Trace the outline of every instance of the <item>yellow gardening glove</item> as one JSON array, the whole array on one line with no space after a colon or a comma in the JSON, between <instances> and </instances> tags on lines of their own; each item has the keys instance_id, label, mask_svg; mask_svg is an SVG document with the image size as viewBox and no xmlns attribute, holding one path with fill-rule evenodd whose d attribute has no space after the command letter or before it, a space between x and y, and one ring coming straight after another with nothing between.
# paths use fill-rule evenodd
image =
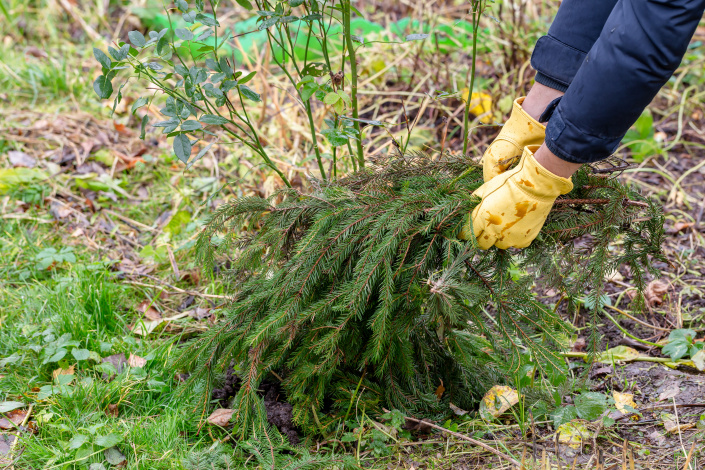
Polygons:
<instances>
[{"instance_id":1,"label":"yellow gardening glove","mask_svg":"<svg viewBox=\"0 0 705 470\"><path fill-rule=\"evenodd\" d=\"M511 247L522 248L529 246L539 233L557 197L571 191L573 187L571 180L553 174L540 165L535 159L533 154L540 146L529 146L525 148L519 164L514 168L494 178L477 189L473 194L483 199L474 210L470 219L461 232L459 238L467 240L472 237L473 230L481 249L488 249L494 245L501 249L506 249Z\"/></svg>"},{"instance_id":2,"label":"yellow gardening glove","mask_svg":"<svg viewBox=\"0 0 705 470\"><path fill-rule=\"evenodd\" d=\"M506 171L522 153L525 146L543 144L545 137L545 127L526 113L521 105L525 101L523 97L515 100L513 106L512 113L499 134L485 152L482 159L484 181L486 182Z\"/></svg>"}]
</instances>

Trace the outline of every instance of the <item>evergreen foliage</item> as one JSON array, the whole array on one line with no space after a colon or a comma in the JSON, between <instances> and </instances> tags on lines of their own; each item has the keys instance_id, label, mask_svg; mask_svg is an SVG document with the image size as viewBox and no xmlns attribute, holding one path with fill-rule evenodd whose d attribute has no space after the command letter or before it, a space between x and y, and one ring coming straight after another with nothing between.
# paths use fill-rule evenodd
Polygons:
<instances>
[{"instance_id":1,"label":"evergreen foliage","mask_svg":"<svg viewBox=\"0 0 705 470\"><path fill-rule=\"evenodd\" d=\"M182 463L185 470L230 470L260 468L265 469L320 470L324 469L333 470L359 469L352 457L344 455L326 455L322 453L313 455L304 447L290 445L287 440L277 429L259 421L250 430L250 438L238 442L234 452L222 445L205 451L191 453Z\"/></svg>"},{"instance_id":2,"label":"evergreen foliage","mask_svg":"<svg viewBox=\"0 0 705 470\"><path fill-rule=\"evenodd\" d=\"M191 383L210 388L233 360L243 384L234 399L235 421L242 435L263 419L257 389L271 371L283 379L282 386L294 408L294 421L305 430L326 433L335 427L354 401L356 406L396 408L410 413L431 414L446 410L449 402L468 410L491 384L499 382L504 374L531 363L540 373L561 374L565 366L555 348L566 328L558 314L533 298L531 286L537 278L577 299L589 288L596 304L601 300L603 276L623 264L629 265L639 290L643 287L643 273L660 254L663 219L660 208L614 177L619 171L584 167L573 178L576 189L557 202L539 238L527 250L482 250L455 237L479 200L470 194L482 184L481 168L465 159L445 156L440 162L421 155L394 158L335 182L312 181L315 190L306 195L290 188L270 198L248 197L227 203L212 216L198 242L200 261L210 270L217 256L234 255L233 273L241 284L224 320L184 348L178 363L193 373ZM618 251L609 244L619 238L625 241ZM434 393L441 383L446 389L440 398Z\"/></svg>"}]
</instances>

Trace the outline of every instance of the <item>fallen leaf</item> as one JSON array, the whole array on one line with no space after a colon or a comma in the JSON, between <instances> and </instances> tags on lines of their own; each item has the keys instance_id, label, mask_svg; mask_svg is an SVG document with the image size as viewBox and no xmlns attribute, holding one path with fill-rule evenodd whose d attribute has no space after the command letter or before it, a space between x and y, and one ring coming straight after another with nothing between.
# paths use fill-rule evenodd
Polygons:
<instances>
[{"instance_id":1,"label":"fallen leaf","mask_svg":"<svg viewBox=\"0 0 705 470\"><path fill-rule=\"evenodd\" d=\"M16 437L13 435L0 434L0 465L5 465L9 466L12 462L6 459L3 459L2 456L10 454L11 447Z\"/></svg>"},{"instance_id":2,"label":"fallen leaf","mask_svg":"<svg viewBox=\"0 0 705 470\"><path fill-rule=\"evenodd\" d=\"M67 217L73 212L69 205L52 202L49 211L52 216L57 220L60 220Z\"/></svg>"},{"instance_id":3,"label":"fallen leaf","mask_svg":"<svg viewBox=\"0 0 705 470\"><path fill-rule=\"evenodd\" d=\"M142 367L146 366L147 360L141 357L131 354L130 355L127 362L130 367Z\"/></svg>"},{"instance_id":4,"label":"fallen leaf","mask_svg":"<svg viewBox=\"0 0 705 470\"><path fill-rule=\"evenodd\" d=\"M25 55L43 59L48 57L48 54L43 50L35 46L27 46L24 51Z\"/></svg>"},{"instance_id":5,"label":"fallen leaf","mask_svg":"<svg viewBox=\"0 0 705 470\"><path fill-rule=\"evenodd\" d=\"M602 376L608 375L614 373L613 367L611 366L604 366L606 367L602 367L592 370L590 373L590 378L593 379Z\"/></svg>"},{"instance_id":6,"label":"fallen leaf","mask_svg":"<svg viewBox=\"0 0 705 470\"><path fill-rule=\"evenodd\" d=\"M620 282L624 281L624 277L618 270L614 270L611 274L607 275L605 278L607 281Z\"/></svg>"},{"instance_id":7,"label":"fallen leaf","mask_svg":"<svg viewBox=\"0 0 705 470\"><path fill-rule=\"evenodd\" d=\"M633 399L633 394L629 393L621 393L613 390L613 398L615 402L615 406L617 410L617 412L609 414L611 418L615 419L627 414L632 413L637 410L637 406ZM638 415L634 415L633 418L634 420L638 420Z\"/></svg>"},{"instance_id":8,"label":"fallen leaf","mask_svg":"<svg viewBox=\"0 0 705 470\"><path fill-rule=\"evenodd\" d=\"M676 234L687 231L687 230L692 228L693 226L694 228L695 223L691 222L678 222L673 225L673 226L669 232L671 234Z\"/></svg>"},{"instance_id":9,"label":"fallen leaf","mask_svg":"<svg viewBox=\"0 0 705 470\"><path fill-rule=\"evenodd\" d=\"M689 429L695 427L695 423L683 423L679 424L674 420L666 419L668 420L664 420L664 427L667 433L673 433L682 432Z\"/></svg>"},{"instance_id":10,"label":"fallen leaf","mask_svg":"<svg viewBox=\"0 0 705 470\"><path fill-rule=\"evenodd\" d=\"M436 395L438 400L440 400L441 399L444 392L445 392L445 388L443 385L442 380L441 383L437 388L435 392L435 396Z\"/></svg>"},{"instance_id":11,"label":"fallen leaf","mask_svg":"<svg viewBox=\"0 0 705 470\"><path fill-rule=\"evenodd\" d=\"M705 349L698 351L696 354L691 357L691 359L697 369L702 372L705 371Z\"/></svg>"},{"instance_id":12,"label":"fallen leaf","mask_svg":"<svg viewBox=\"0 0 705 470\"><path fill-rule=\"evenodd\" d=\"M506 386L494 386L484 396L480 403L480 415L485 421L489 421L503 414L513 406L519 402L519 396L517 391L510 387Z\"/></svg>"},{"instance_id":13,"label":"fallen leaf","mask_svg":"<svg viewBox=\"0 0 705 470\"><path fill-rule=\"evenodd\" d=\"M234 410L220 408L222 409L217 409L206 419L210 424L222 427L228 426L232 417Z\"/></svg>"},{"instance_id":14,"label":"fallen leaf","mask_svg":"<svg viewBox=\"0 0 705 470\"><path fill-rule=\"evenodd\" d=\"M130 327L131 330L136 334L142 336L147 336L157 329L160 325L164 323L164 320L155 320L157 321L143 320L145 321L140 321Z\"/></svg>"},{"instance_id":15,"label":"fallen leaf","mask_svg":"<svg viewBox=\"0 0 705 470\"><path fill-rule=\"evenodd\" d=\"M558 440L560 443L565 444L572 448L580 448L584 440L591 439L591 434L588 428L582 421L573 421L563 424L557 428Z\"/></svg>"},{"instance_id":16,"label":"fallen leaf","mask_svg":"<svg viewBox=\"0 0 705 470\"><path fill-rule=\"evenodd\" d=\"M670 399L675 397L680 394L680 389L678 385L679 384L671 384L670 386L659 395L658 401L662 401Z\"/></svg>"},{"instance_id":17,"label":"fallen leaf","mask_svg":"<svg viewBox=\"0 0 705 470\"><path fill-rule=\"evenodd\" d=\"M644 293L646 301L650 306L659 305L663 303L664 299L669 287L669 284L658 280L652 280L647 286Z\"/></svg>"},{"instance_id":18,"label":"fallen leaf","mask_svg":"<svg viewBox=\"0 0 705 470\"><path fill-rule=\"evenodd\" d=\"M13 167L17 167L34 168L37 163L36 159L24 152L20 151L12 150L14 151L8 151L9 162L11 163Z\"/></svg>"},{"instance_id":19,"label":"fallen leaf","mask_svg":"<svg viewBox=\"0 0 705 470\"><path fill-rule=\"evenodd\" d=\"M586 342L585 338L582 337L578 337L573 344L572 349L573 352L582 352L585 350L586 346Z\"/></svg>"},{"instance_id":20,"label":"fallen leaf","mask_svg":"<svg viewBox=\"0 0 705 470\"><path fill-rule=\"evenodd\" d=\"M52 376L55 381L58 380L59 376L64 375L74 375L75 370L75 366L71 365L68 369L65 369L59 368L53 371Z\"/></svg>"},{"instance_id":21,"label":"fallen leaf","mask_svg":"<svg viewBox=\"0 0 705 470\"><path fill-rule=\"evenodd\" d=\"M198 320L201 320L208 317L212 316L211 309L199 307L198 307L194 310L190 311L190 315L194 318Z\"/></svg>"},{"instance_id":22,"label":"fallen leaf","mask_svg":"<svg viewBox=\"0 0 705 470\"><path fill-rule=\"evenodd\" d=\"M127 363L127 360L124 353L120 353L105 357L100 362L104 363L112 364L118 374L122 372L124 368ZM108 378L107 374L103 373L103 378L107 380Z\"/></svg>"},{"instance_id":23,"label":"fallen leaf","mask_svg":"<svg viewBox=\"0 0 705 470\"><path fill-rule=\"evenodd\" d=\"M626 362L633 361L642 355L639 352L633 348L621 345L610 349L600 354L597 360L602 363L613 365L618 362Z\"/></svg>"},{"instance_id":24,"label":"fallen leaf","mask_svg":"<svg viewBox=\"0 0 705 470\"><path fill-rule=\"evenodd\" d=\"M108 417L117 418L119 414L118 405L116 404L109 404L107 409L105 413Z\"/></svg>"},{"instance_id":25,"label":"fallen leaf","mask_svg":"<svg viewBox=\"0 0 705 470\"><path fill-rule=\"evenodd\" d=\"M146 300L137 305L137 310L142 313L147 320L156 321L163 319L161 313L152 306L152 302Z\"/></svg>"},{"instance_id":26,"label":"fallen leaf","mask_svg":"<svg viewBox=\"0 0 705 470\"><path fill-rule=\"evenodd\" d=\"M458 416L462 416L468 413L469 412L458 407L452 403L449 403L449 406L453 413Z\"/></svg>"},{"instance_id":27,"label":"fallen leaf","mask_svg":"<svg viewBox=\"0 0 705 470\"><path fill-rule=\"evenodd\" d=\"M660 447L664 446L666 442L666 437L657 431L654 431L647 435L647 436L651 443L656 445Z\"/></svg>"},{"instance_id":28,"label":"fallen leaf","mask_svg":"<svg viewBox=\"0 0 705 470\"><path fill-rule=\"evenodd\" d=\"M20 409L16 409L5 414L5 418L15 425L19 427L25 419L27 415L27 410Z\"/></svg>"}]
</instances>

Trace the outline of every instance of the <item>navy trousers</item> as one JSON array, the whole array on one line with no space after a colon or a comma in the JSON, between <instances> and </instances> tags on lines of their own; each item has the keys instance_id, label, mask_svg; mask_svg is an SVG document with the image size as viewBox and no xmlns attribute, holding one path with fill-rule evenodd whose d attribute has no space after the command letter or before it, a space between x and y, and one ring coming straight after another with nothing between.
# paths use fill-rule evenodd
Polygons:
<instances>
[{"instance_id":1,"label":"navy trousers","mask_svg":"<svg viewBox=\"0 0 705 470\"><path fill-rule=\"evenodd\" d=\"M536 81L566 93L557 105L547 111L546 145L558 157L574 163L587 163L604 159L614 152L627 131L678 67L705 9L705 0L563 0L547 35L538 40L530 62L537 72Z\"/></svg>"}]
</instances>

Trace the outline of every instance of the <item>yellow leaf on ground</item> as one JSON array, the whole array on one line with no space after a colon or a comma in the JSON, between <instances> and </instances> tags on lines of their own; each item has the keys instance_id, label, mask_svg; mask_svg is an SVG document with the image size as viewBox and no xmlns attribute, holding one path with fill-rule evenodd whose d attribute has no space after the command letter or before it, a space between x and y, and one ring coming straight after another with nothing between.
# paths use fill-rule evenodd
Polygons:
<instances>
[{"instance_id":1,"label":"yellow leaf on ground","mask_svg":"<svg viewBox=\"0 0 705 470\"><path fill-rule=\"evenodd\" d=\"M52 376L55 381L58 380L59 375L74 375L75 370L75 366L71 365L68 369L64 369L60 368L53 371Z\"/></svg>"},{"instance_id":2,"label":"yellow leaf on ground","mask_svg":"<svg viewBox=\"0 0 705 470\"><path fill-rule=\"evenodd\" d=\"M617 346L606 351L600 354L598 358L598 362L613 365L618 362L629 362L638 358L641 354L633 348L626 346Z\"/></svg>"},{"instance_id":3,"label":"yellow leaf on ground","mask_svg":"<svg viewBox=\"0 0 705 470\"><path fill-rule=\"evenodd\" d=\"M506 386L494 386L487 392L480 403L480 415L485 421L489 421L502 415L513 406L519 402L519 395L517 391L510 387Z\"/></svg>"},{"instance_id":4,"label":"yellow leaf on ground","mask_svg":"<svg viewBox=\"0 0 705 470\"><path fill-rule=\"evenodd\" d=\"M493 121L492 110L492 97L486 93L474 92L472 94L470 105L470 113L478 117L483 124L488 124ZM467 102L469 90L466 88L462 90L462 97L463 101Z\"/></svg>"},{"instance_id":5,"label":"yellow leaf on ground","mask_svg":"<svg viewBox=\"0 0 705 470\"><path fill-rule=\"evenodd\" d=\"M705 349L699 351L694 355L691 357L693 363L698 370L702 372L705 371Z\"/></svg>"},{"instance_id":6,"label":"yellow leaf on ground","mask_svg":"<svg viewBox=\"0 0 705 470\"><path fill-rule=\"evenodd\" d=\"M570 421L572 422L565 423L558 427L557 431L558 435L558 441L563 444L567 444L569 447L576 448L580 448L583 441L591 438L591 434L586 425L580 421Z\"/></svg>"},{"instance_id":7,"label":"yellow leaf on ground","mask_svg":"<svg viewBox=\"0 0 705 470\"><path fill-rule=\"evenodd\" d=\"M636 410L637 406L633 399L633 394L627 393L621 393L613 390L613 396L617 410L625 414L631 412L633 412L626 407L633 409L631 410Z\"/></svg>"}]
</instances>

